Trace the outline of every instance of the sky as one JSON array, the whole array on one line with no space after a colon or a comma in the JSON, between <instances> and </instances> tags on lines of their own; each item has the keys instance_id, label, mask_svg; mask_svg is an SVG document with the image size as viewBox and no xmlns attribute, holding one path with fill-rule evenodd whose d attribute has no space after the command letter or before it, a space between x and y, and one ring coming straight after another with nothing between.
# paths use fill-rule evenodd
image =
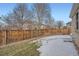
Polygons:
<instances>
[{"instance_id":1,"label":"sky","mask_svg":"<svg viewBox=\"0 0 79 59\"><path fill-rule=\"evenodd\" d=\"M50 6L52 9L52 14L53 18L57 21L58 20L62 20L66 23L72 20L69 18L69 16L71 11L72 5L71 3L57 3L59 4L53 3L55 4L50 4Z\"/></svg>"},{"instance_id":2,"label":"sky","mask_svg":"<svg viewBox=\"0 0 79 59\"><path fill-rule=\"evenodd\" d=\"M70 3L54 3L50 4L51 9L51 13L54 19L54 20L59 21L57 20L62 20L66 23L70 21L71 19L69 17L72 6L72 4ZM1 4L0 2L0 17L2 15L6 15L11 12L12 12L13 8L17 5L14 3L10 3L9 4L7 3L8 4L4 3Z\"/></svg>"}]
</instances>

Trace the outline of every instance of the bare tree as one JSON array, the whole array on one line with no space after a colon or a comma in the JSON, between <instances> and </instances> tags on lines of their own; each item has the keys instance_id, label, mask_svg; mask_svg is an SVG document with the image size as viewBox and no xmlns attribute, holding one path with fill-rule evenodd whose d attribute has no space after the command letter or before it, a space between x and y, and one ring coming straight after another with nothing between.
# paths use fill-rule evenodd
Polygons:
<instances>
[{"instance_id":1,"label":"bare tree","mask_svg":"<svg viewBox=\"0 0 79 59\"><path fill-rule=\"evenodd\" d=\"M57 21L57 26L59 29L63 27L64 26L64 22L60 20L61 21Z\"/></svg>"},{"instance_id":2,"label":"bare tree","mask_svg":"<svg viewBox=\"0 0 79 59\"><path fill-rule=\"evenodd\" d=\"M7 16L3 17L3 21L10 27L15 27L19 29L23 29L24 22L25 23L27 22L25 21L32 19L33 15L32 16L32 11L28 9L28 4L24 4L20 3L21 4L17 4L15 8L14 7L13 12L8 14Z\"/></svg>"},{"instance_id":3,"label":"bare tree","mask_svg":"<svg viewBox=\"0 0 79 59\"><path fill-rule=\"evenodd\" d=\"M47 9L45 13L46 17L44 18L47 18L47 23L46 23L49 27L50 29L52 24L53 24L53 20L54 20L52 16L51 15L51 9L48 3L45 8Z\"/></svg>"},{"instance_id":4,"label":"bare tree","mask_svg":"<svg viewBox=\"0 0 79 59\"><path fill-rule=\"evenodd\" d=\"M34 7L36 17L38 21L38 28L40 29L42 24L43 24L44 21L45 23L46 19L49 20L50 16L49 14L50 10L48 6L48 4L42 3L38 3L34 4L35 9Z\"/></svg>"},{"instance_id":5,"label":"bare tree","mask_svg":"<svg viewBox=\"0 0 79 59\"><path fill-rule=\"evenodd\" d=\"M23 4L19 3L21 4L17 4L15 8L14 8L12 13L9 14L3 18L4 22L10 27L14 27L13 26L20 29L23 29L23 25L26 24L27 20L30 20L34 22L34 21L33 20L34 19L38 20L36 21L35 22L36 22L38 23L34 23L34 25L32 22L33 26L32 24L32 27L36 24L38 27L38 29L40 29L42 24L45 24L46 25L47 24L47 26L51 27L51 25L53 22L52 18L51 17L51 10L49 6L49 4L43 3L38 3L31 5L33 6L30 11L28 8L28 4ZM47 22L47 23L46 23L46 22Z\"/></svg>"},{"instance_id":6,"label":"bare tree","mask_svg":"<svg viewBox=\"0 0 79 59\"><path fill-rule=\"evenodd\" d=\"M2 16L2 22L3 20L6 26L6 29L10 29L14 26L16 26L15 20L12 13L11 13L6 16Z\"/></svg>"},{"instance_id":7,"label":"bare tree","mask_svg":"<svg viewBox=\"0 0 79 59\"><path fill-rule=\"evenodd\" d=\"M28 11L28 5L24 4L18 4L17 6L13 11L14 17L17 23L17 26L21 28L22 30L23 26L23 25L26 21L27 20L31 19L32 17L32 13L29 9Z\"/></svg>"},{"instance_id":8,"label":"bare tree","mask_svg":"<svg viewBox=\"0 0 79 59\"><path fill-rule=\"evenodd\" d=\"M50 22L48 23L50 28L55 28L55 21L53 17L50 17L52 18L48 21Z\"/></svg>"},{"instance_id":9,"label":"bare tree","mask_svg":"<svg viewBox=\"0 0 79 59\"><path fill-rule=\"evenodd\" d=\"M3 20L3 16L1 16L0 19L0 30L3 30L5 25L4 21Z\"/></svg>"}]
</instances>

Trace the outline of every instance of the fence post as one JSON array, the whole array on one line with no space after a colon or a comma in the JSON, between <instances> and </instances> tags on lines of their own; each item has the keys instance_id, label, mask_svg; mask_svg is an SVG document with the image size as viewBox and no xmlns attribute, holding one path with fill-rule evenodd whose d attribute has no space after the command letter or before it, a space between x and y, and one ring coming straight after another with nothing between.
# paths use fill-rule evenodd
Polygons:
<instances>
[{"instance_id":1,"label":"fence post","mask_svg":"<svg viewBox=\"0 0 79 59\"><path fill-rule=\"evenodd\" d=\"M24 28L23 31L23 40L25 40L24 37Z\"/></svg>"},{"instance_id":2,"label":"fence post","mask_svg":"<svg viewBox=\"0 0 79 59\"><path fill-rule=\"evenodd\" d=\"M3 33L3 45L6 45L6 30L4 30Z\"/></svg>"}]
</instances>

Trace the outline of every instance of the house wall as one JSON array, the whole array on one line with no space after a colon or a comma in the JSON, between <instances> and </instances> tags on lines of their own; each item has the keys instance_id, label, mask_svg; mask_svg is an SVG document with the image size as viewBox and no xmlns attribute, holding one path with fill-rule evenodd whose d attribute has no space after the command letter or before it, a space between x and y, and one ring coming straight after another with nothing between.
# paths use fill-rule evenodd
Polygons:
<instances>
[{"instance_id":1,"label":"house wall","mask_svg":"<svg viewBox=\"0 0 79 59\"><path fill-rule=\"evenodd\" d=\"M72 38L76 40L77 39L79 39L79 33L77 29L76 28L76 16L75 14L72 18L72 23L71 21L72 29Z\"/></svg>"}]
</instances>

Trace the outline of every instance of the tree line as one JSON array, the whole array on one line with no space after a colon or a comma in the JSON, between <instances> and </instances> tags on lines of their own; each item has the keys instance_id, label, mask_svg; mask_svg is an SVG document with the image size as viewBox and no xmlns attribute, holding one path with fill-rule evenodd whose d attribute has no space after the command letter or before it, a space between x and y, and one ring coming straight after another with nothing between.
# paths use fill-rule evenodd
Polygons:
<instances>
[{"instance_id":1,"label":"tree line","mask_svg":"<svg viewBox=\"0 0 79 59\"><path fill-rule=\"evenodd\" d=\"M42 3L29 4L19 3L17 4L16 4L15 8L11 11L13 12L10 12L6 15L4 17L4 15L0 17L0 20L3 22L0 22L0 28L5 29L9 29L7 30L14 29L21 29L19 30L26 29L31 29L29 30L34 29L39 29L48 28L52 28L56 27L60 28L64 25L63 21L55 21L53 17L52 16L52 12L50 6L50 4Z\"/></svg>"}]
</instances>

